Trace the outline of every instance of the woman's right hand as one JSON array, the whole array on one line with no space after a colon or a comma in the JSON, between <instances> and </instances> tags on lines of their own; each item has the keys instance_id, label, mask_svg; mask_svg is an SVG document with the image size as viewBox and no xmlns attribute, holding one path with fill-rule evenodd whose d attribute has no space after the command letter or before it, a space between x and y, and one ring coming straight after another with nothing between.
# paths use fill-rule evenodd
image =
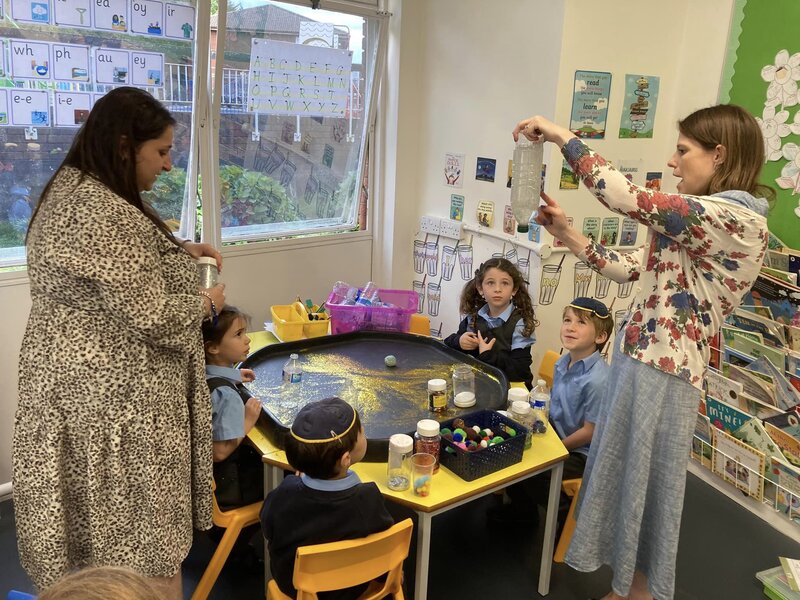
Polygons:
<instances>
[{"instance_id":1,"label":"woman's right hand","mask_svg":"<svg viewBox=\"0 0 800 600\"><path fill-rule=\"evenodd\" d=\"M520 121L516 126L512 134L515 141L518 141L520 132L528 139L532 141L547 141L557 144L560 148L572 138L576 137L570 130L556 124L539 115Z\"/></svg>"},{"instance_id":2,"label":"woman's right hand","mask_svg":"<svg viewBox=\"0 0 800 600\"><path fill-rule=\"evenodd\" d=\"M221 312L225 305L225 292L224 294L225 284L219 284L212 288L202 289L208 296L203 295L206 313L211 316L211 305L208 299L212 300L216 309L217 313Z\"/></svg>"}]
</instances>

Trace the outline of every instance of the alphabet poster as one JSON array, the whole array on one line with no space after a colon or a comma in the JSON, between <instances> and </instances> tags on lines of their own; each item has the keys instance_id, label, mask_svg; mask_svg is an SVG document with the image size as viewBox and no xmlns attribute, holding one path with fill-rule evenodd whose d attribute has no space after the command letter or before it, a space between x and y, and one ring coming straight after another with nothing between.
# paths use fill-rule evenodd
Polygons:
<instances>
[{"instance_id":1,"label":"alphabet poster","mask_svg":"<svg viewBox=\"0 0 800 600\"><path fill-rule=\"evenodd\" d=\"M94 28L100 30L106 30L118 32L128 32L128 4L127 0L96 0L94 7Z\"/></svg>"},{"instance_id":2,"label":"alphabet poster","mask_svg":"<svg viewBox=\"0 0 800 600\"><path fill-rule=\"evenodd\" d=\"M92 101L91 94L87 93L73 92L64 92L56 91L54 94L54 125L62 127L77 127L85 122L92 107Z\"/></svg>"},{"instance_id":3,"label":"alphabet poster","mask_svg":"<svg viewBox=\"0 0 800 600\"><path fill-rule=\"evenodd\" d=\"M91 18L92 16L91 7L93 3L92 0L59 0L54 3L54 23L57 25L88 28L92 26Z\"/></svg>"},{"instance_id":4,"label":"alphabet poster","mask_svg":"<svg viewBox=\"0 0 800 600\"><path fill-rule=\"evenodd\" d=\"M98 83L123 85L129 83L128 77L130 69L130 55L129 51L104 48L100 48L95 51L95 81Z\"/></svg>"},{"instance_id":5,"label":"alphabet poster","mask_svg":"<svg viewBox=\"0 0 800 600\"><path fill-rule=\"evenodd\" d=\"M349 97L351 76L352 51L347 50L303 45L264 39L252 38L247 110L255 113L343 118Z\"/></svg>"},{"instance_id":6,"label":"alphabet poster","mask_svg":"<svg viewBox=\"0 0 800 600\"><path fill-rule=\"evenodd\" d=\"M164 5L160 2L149 0L134 0L132 4L130 16L131 32L144 35L150 35L161 36L164 22Z\"/></svg>"},{"instance_id":7,"label":"alphabet poster","mask_svg":"<svg viewBox=\"0 0 800 600\"><path fill-rule=\"evenodd\" d=\"M11 77L17 79L50 79L50 46L46 43L25 41L11 39L10 43L11 65Z\"/></svg>"},{"instance_id":8,"label":"alphabet poster","mask_svg":"<svg viewBox=\"0 0 800 600\"><path fill-rule=\"evenodd\" d=\"M131 51L131 76L130 81L132 85L150 87L155 86L159 87L163 86L164 58L164 54L156 53Z\"/></svg>"},{"instance_id":9,"label":"alphabet poster","mask_svg":"<svg viewBox=\"0 0 800 600\"><path fill-rule=\"evenodd\" d=\"M50 8L48 0L35 1L29 0L11 0L11 16L13 20L42 24L48 23L50 19Z\"/></svg>"},{"instance_id":10,"label":"alphabet poster","mask_svg":"<svg viewBox=\"0 0 800 600\"><path fill-rule=\"evenodd\" d=\"M570 130L578 137L588 139L603 139L605 135L611 80L611 73L604 72L582 71L578 70L575 74L572 110L570 122Z\"/></svg>"},{"instance_id":11,"label":"alphabet poster","mask_svg":"<svg viewBox=\"0 0 800 600\"><path fill-rule=\"evenodd\" d=\"M54 79L62 81L89 82L89 47L85 46L64 44L53 44L52 48L53 64L54 62L53 75Z\"/></svg>"},{"instance_id":12,"label":"alphabet poster","mask_svg":"<svg viewBox=\"0 0 800 600\"><path fill-rule=\"evenodd\" d=\"M16 126L50 126L49 111L49 93L46 91L40 91L28 90L20 88L13 88L8 90L11 116L11 125Z\"/></svg>"}]
</instances>

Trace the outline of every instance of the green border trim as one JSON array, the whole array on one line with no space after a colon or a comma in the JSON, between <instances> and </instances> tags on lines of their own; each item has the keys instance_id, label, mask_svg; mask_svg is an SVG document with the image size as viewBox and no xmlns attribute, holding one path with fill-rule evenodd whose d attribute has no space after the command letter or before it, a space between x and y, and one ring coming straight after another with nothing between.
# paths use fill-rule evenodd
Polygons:
<instances>
[{"instance_id":1,"label":"green border trim","mask_svg":"<svg viewBox=\"0 0 800 600\"><path fill-rule=\"evenodd\" d=\"M735 0L734 8L732 13L727 51L720 82L719 97L718 102L724 104L730 102L730 93L732 86L732 79L735 71L735 67L739 46L739 40L742 30L742 23L744 16L744 10L747 0Z\"/></svg>"}]
</instances>

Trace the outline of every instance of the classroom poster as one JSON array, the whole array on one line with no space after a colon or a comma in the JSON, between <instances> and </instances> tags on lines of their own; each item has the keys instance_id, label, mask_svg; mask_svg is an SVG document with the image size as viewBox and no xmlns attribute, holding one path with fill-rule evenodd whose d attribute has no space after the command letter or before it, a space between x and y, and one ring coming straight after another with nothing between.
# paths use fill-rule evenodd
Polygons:
<instances>
[{"instance_id":1,"label":"classroom poster","mask_svg":"<svg viewBox=\"0 0 800 600\"><path fill-rule=\"evenodd\" d=\"M589 238L590 242L598 242L600 237L600 231L601 219L598 217L585 217L583 221L582 231L583 235Z\"/></svg>"},{"instance_id":2,"label":"classroom poster","mask_svg":"<svg viewBox=\"0 0 800 600\"><path fill-rule=\"evenodd\" d=\"M607 217L602 219L600 243L603 245L613 246L617 244L619 229L619 217Z\"/></svg>"},{"instance_id":3,"label":"classroom poster","mask_svg":"<svg viewBox=\"0 0 800 600\"><path fill-rule=\"evenodd\" d=\"M662 172L647 172L646 175L645 186L647 189L651 189L655 191L661 191Z\"/></svg>"},{"instance_id":4,"label":"classroom poster","mask_svg":"<svg viewBox=\"0 0 800 600\"><path fill-rule=\"evenodd\" d=\"M445 153L445 160L444 172L445 180L445 185L452 187L459 188L463 188L463 176L465 160L465 155L463 154Z\"/></svg>"},{"instance_id":5,"label":"classroom poster","mask_svg":"<svg viewBox=\"0 0 800 600\"><path fill-rule=\"evenodd\" d=\"M451 194L450 213L450 219L458 221L463 221L465 199L463 195Z\"/></svg>"},{"instance_id":6,"label":"classroom poster","mask_svg":"<svg viewBox=\"0 0 800 600\"><path fill-rule=\"evenodd\" d=\"M511 205L504 205L503 226L503 232L509 235L514 235L516 228L516 223Z\"/></svg>"},{"instance_id":7,"label":"classroom poster","mask_svg":"<svg viewBox=\"0 0 800 600\"><path fill-rule=\"evenodd\" d=\"M622 223L620 239L620 246L635 246L638 232L638 222L635 220L624 216Z\"/></svg>"},{"instance_id":8,"label":"classroom poster","mask_svg":"<svg viewBox=\"0 0 800 600\"><path fill-rule=\"evenodd\" d=\"M477 157L476 166L476 172L475 179L480 181L493 182L495 181L496 160L491 158L481 157Z\"/></svg>"},{"instance_id":9,"label":"classroom poster","mask_svg":"<svg viewBox=\"0 0 800 600\"><path fill-rule=\"evenodd\" d=\"M559 182L559 189L564 190L574 190L579 188L579 181L577 176L572 169L566 159L562 159L562 163L561 174Z\"/></svg>"},{"instance_id":10,"label":"classroom poster","mask_svg":"<svg viewBox=\"0 0 800 600\"><path fill-rule=\"evenodd\" d=\"M617 169L630 181L635 184L640 185L643 183L642 172L643 163L642 159L620 159L617 164Z\"/></svg>"},{"instance_id":11,"label":"classroom poster","mask_svg":"<svg viewBox=\"0 0 800 600\"><path fill-rule=\"evenodd\" d=\"M477 208L477 220L480 225L486 227L492 227L494 222L494 202L488 201L480 201Z\"/></svg>"},{"instance_id":12,"label":"classroom poster","mask_svg":"<svg viewBox=\"0 0 800 600\"><path fill-rule=\"evenodd\" d=\"M611 82L611 73L579 70L575 72L570 129L578 137L588 139L601 139L605 137Z\"/></svg>"},{"instance_id":13,"label":"classroom poster","mask_svg":"<svg viewBox=\"0 0 800 600\"><path fill-rule=\"evenodd\" d=\"M619 138L652 138L656 108L659 92L659 77L655 76L625 74L625 89L619 134Z\"/></svg>"}]
</instances>

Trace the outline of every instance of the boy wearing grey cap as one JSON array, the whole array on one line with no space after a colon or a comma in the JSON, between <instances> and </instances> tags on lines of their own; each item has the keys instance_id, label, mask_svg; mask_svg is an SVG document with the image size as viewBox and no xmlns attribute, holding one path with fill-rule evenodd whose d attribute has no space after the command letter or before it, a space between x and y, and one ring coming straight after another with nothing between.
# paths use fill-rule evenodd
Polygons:
<instances>
[{"instance_id":1,"label":"boy wearing grey cap","mask_svg":"<svg viewBox=\"0 0 800 600\"><path fill-rule=\"evenodd\" d=\"M550 407L550 421L570 454L564 464L563 476L564 480L582 478L601 402L604 396L609 368L600 353L613 331L613 320L606 305L594 298L578 297L565 307L562 314L560 337L565 352L557 361L554 368ZM548 473L511 486L506 490L512 503L489 510L489 517L497 521L538 524L538 505L546 506L550 481ZM562 492L558 523L563 524L569 508L570 499Z\"/></svg>"},{"instance_id":2,"label":"boy wearing grey cap","mask_svg":"<svg viewBox=\"0 0 800 600\"><path fill-rule=\"evenodd\" d=\"M268 540L271 573L283 593L295 598L297 593L292 583L296 549L301 546L358 538L387 529L394 523L384 504L382 495L374 483L363 483L349 467L365 456L367 442L357 411L340 398L328 398L305 405L298 413L284 445L288 462L301 476L289 475L265 500L260 517L264 536ZM324 600L348 600L357 598L367 589L365 585L318 594Z\"/></svg>"}]
</instances>

